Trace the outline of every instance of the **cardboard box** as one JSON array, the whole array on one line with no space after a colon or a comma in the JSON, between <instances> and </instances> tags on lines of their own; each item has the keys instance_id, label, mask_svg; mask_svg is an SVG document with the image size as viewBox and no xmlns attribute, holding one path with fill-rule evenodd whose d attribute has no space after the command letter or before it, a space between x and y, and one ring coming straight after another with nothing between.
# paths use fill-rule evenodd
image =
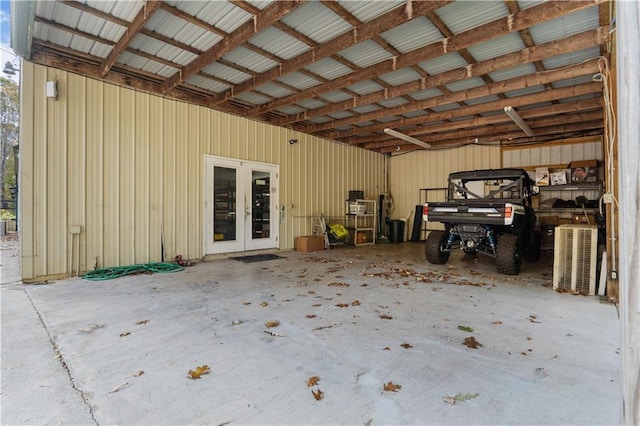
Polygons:
<instances>
[{"instance_id":1,"label":"cardboard box","mask_svg":"<svg viewBox=\"0 0 640 426\"><path fill-rule=\"evenodd\" d=\"M536 169L536 177L535 181L536 185L541 186L548 186L549 184L549 172L548 168L544 167L539 167L537 168Z\"/></svg>"},{"instance_id":2,"label":"cardboard box","mask_svg":"<svg viewBox=\"0 0 640 426\"><path fill-rule=\"evenodd\" d=\"M541 225L554 225L552 226L558 225L559 221L559 219L557 215L552 215L550 216L543 216L539 217L539 221Z\"/></svg>"},{"instance_id":3,"label":"cardboard box","mask_svg":"<svg viewBox=\"0 0 640 426\"><path fill-rule=\"evenodd\" d=\"M295 238L295 247L297 251L302 252L310 252L324 250L325 248L325 236L300 236Z\"/></svg>"},{"instance_id":4,"label":"cardboard box","mask_svg":"<svg viewBox=\"0 0 640 426\"><path fill-rule=\"evenodd\" d=\"M559 185L565 185L570 182L570 169L566 169L564 170L550 171L550 182L552 186Z\"/></svg>"},{"instance_id":5,"label":"cardboard box","mask_svg":"<svg viewBox=\"0 0 640 426\"><path fill-rule=\"evenodd\" d=\"M531 198L532 207L535 209L538 209L539 207L540 199L539 195L533 195Z\"/></svg>"},{"instance_id":6,"label":"cardboard box","mask_svg":"<svg viewBox=\"0 0 640 426\"><path fill-rule=\"evenodd\" d=\"M588 182L595 182L598 178L598 169L597 171L598 164L598 160L585 160L581 161L573 161L570 163L571 177L571 183Z\"/></svg>"},{"instance_id":7,"label":"cardboard box","mask_svg":"<svg viewBox=\"0 0 640 426\"><path fill-rule=\"evenodd\" d=\"M573 216L572 223L575 224L596 225L595 213L593 212L586 212L586 214L584 213L575 213Z\"/></svg>"}]
</instances>

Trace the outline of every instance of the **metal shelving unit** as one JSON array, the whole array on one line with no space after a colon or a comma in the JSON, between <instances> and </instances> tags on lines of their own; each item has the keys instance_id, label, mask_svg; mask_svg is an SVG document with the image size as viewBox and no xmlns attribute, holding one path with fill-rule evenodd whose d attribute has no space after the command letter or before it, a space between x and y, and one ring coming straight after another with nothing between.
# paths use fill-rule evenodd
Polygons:
<instances>
[{"instance_id":1,"label":"metal shelving unit","mask_svg":"<svg viewBox=\"0 0 640 426\"><path fill-rule=\"evenodd\" d=\"M346 243L357 246L375 244L376 236L376 221L377 213L375 200L369 200L360 199L353 201L347 201L346 206L345 227L349 232Z\"/></svg>"}]
</instances>

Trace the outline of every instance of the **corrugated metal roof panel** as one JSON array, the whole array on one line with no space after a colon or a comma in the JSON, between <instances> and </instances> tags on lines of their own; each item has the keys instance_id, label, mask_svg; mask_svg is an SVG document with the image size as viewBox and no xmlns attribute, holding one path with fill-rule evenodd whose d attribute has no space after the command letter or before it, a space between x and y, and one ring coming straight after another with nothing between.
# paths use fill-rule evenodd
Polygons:
<instances>
[{"instance_id":1,"label":"corrugated metal roof panel","mask_svg":"<svg viewBox=\"0 0 640 426\"><path fill-rule=\"evenodd\" d=\"M287 115L290 115L302 113L306 111L307 110L296 105L289 105L287 106L281 107L276 109L275 111L277 111Z\"/></svg>"},{"instance_id":2,"label":"corrugated metal roof panel","mask_svg":"<svg viewBox=\"0 0 640 426\"><path fill-rule=\"evenodd\" d=\"M370 112L376 111L381 109L380 107L375 105L376 104L367 104L369 105L364 105L351 108L351 110L359 114L369 113Z\"/></svg>"},{"instance_id":3,"label":"corrugated metal roof panel","mask_svg":"<svg viewBox=\"0 0 640 426\"><path fill-rule=\"evenodd\" d=\"M69 46L71 49L80 51L85 53L89 52L95 43L91 40L79 37L75 37L71 39L70 46Z\"/></svg>"},{"instance_id":4,"label":"corrugated metal roof panel","mask_svg":"<svg viewBox=\"0 0 640 426\"><path fill-rule=\"evenodd\" d=\"M333 103L338 102L344 101L350 99L352 99L352 96L345 92L340 90L336 90L331 92L321 94L319 97Z\"/></svg>"},{"instance_id":5,"label":"corrugated metal roof panel","mask_svg":"<svg viewBox=\"0 0 640 426\"><path fill-rule=\"evenodd\" d=\"M526 46L522 40L518 33L512 33L504 36L493 39L467 48L468 52L479 62L507 54L520 51L526 48Z\"/></svg>"},{"instance_id":6,"label":"corrugated metal roof panel","mask_svg":"<svg viewBox=\"0 0 640 426\"><path fill-rule=\"evenodd\" d=\"M193 26L188 24L185 20L179 19L167 12L161 9L158 9L145 24L145 28L171 38L182 41L184 39L176 37L183 31L189 31Z\"/></svg>"},{"instance_id":7,"label":"corrugated metal roof panel","mask_svg":"<svg viewBox=\"0 0 640 426\"><path fill-rule=\"evenodd\" d=\"M457 104L448 104L444 105L440 105L435 107L430 108L435 112L440 112L452 110L460 109L460 106Z\"/></svg>"},{"instance_id":8,"label":"corrugated metal roof panel","mask_svg":"<svg viewBox=\"0 0 640 426\"><path fill-rule=\"evenodd\" d=\"M353 71L351 68L349 68L335 60L330 58L325 58L325 59L318 61L306 66L305 69L314 73L326 79L331 80L349 73Z\"/></svg>"},{"instance_id":9,"label":"corrugated metal roof panel","mask_svg":"<svg viewBox=\"0 0 640 426\"><path fill-rule=\"evenodd\" d=\"M277 0L245 0L246 2L259 9L263 10Z\"/></svg>"},{"instance_id":10,"label":"corrugated metal roof panel","mask_svg":"<svg viewBox=\"0 0 640 426\"><path fill-rule=\"evenodd\" d=\"M107 12L115 16L130 22L132 21L140 10L145 5L145 0L120 1L116 0L117 1L107 1L103 3L110 8L108 8ZM101 0L94 0L86 2L92 7L98 8L98 4L104 2Z\"/></svg>"},{"instance_id":11,"label":"corrugated metal roof panel","mask_svg":"<svg viewBox=\"0 0 640 426\"><path fill-rule=\"evenodd\" d=\"M263 96L255 92L245 92L234 97L237 99L239 99L250 104L256 105L260 105L270 101L271 100L269 97Z\"/></svg>"},{"instance_id":12,"label":"corrugated metal roof panel","mask_svg":"<svg viewBox=\"0 0 640 426\"><path fill-rule=\"evenodd\" d=\"M293 58L305 52L311 48L308 45L281 31L273 27L270 27L251 38L250 42L254 45L263 49L286 60Z\"/></svg>"},{"instance_id":13,"label":"corrugated metal roof panel","mask_svg":"<svg viewBox=\"0 0 640 426\"><path fill-rule=\"evenodd\" d=\"M550 21L544 22L529 28L532 37L536 44L540 44L568 37L586 31L593 29L598 28L599 22L598 7L595 6L572 13Z\"/></svg>"},{"instance_id":14,"label":"corrugated metal roof panel","mask_svg":"<svg viewBox=\"0 0 640 426\"><path fill-rule=\"evenodd\" d=\"M321 83L319 81L305 74L298 72L294 72L278 79L280 81L284 83L294 87L300 90L304 90L319 84Z\"/></svg>"},{"instance_id":15,"label":"corrugated metal roof panel","mask_svg":"<svg viewBox=\"0 0 640 426\"><path fill-rule=\"evenodd\" d=\"M319 43L322 43L330 39L351 29L351 25L321 3L316 1L311 1L298 8L291 13L283 17L281 21L315 41Z\"/></svg>"},{"instance_id":16,"label":"corrugated metal roof panel","mask_svg":"<svg viewBox=\"0 0 640 426\"><path fill-rule=\"evenodd\" d=\"M531 94L544 92L545 90L544 86L540 85L536 85L538 86L533 86L520 89L504 93L505 97L511 98Z\"/></svg>"},{"instance_id":17,"label":"corrugated metal roof panel","mask_svg":"<svg viewBox=\"0 0 640 426\"><path fill-rule=\"evenodd\" d=\"M187 79L186 82L195 86L203 88L218 93L225 91L231 88L231 86L223 84L223 83L210 79L204 77L199 75L195 75Z\"/></svg>"},{"instance_id":18,"label":"corrugated metal roof panel","mask_svg":"<svg viewBox=\"0 0 640 426\"><path fill-rule=\"evenodd\" d=\"M592 75L586 75L580 77L569 79L558 81L552 83L552 87L555 89L566 87L571 87L580 84L587 83L592 81Z\"/></svg>"},{"instance_id":19,"label":"corrugated metal roof panel","mask_svg":"<svg viewBox=\"0 0 640 426\"><path fill-rule=\"evenodd\" d=\"M453 92L458 92L477 87L484 86L485 82L479 77L472 77L468 78L454 82L445 84L446 88Z\"/></svg>"},{"instance_id":20,"label":"corrugated metal roof panel","mask_svg":"<svg viewBox=\"0 0 640 426\"><path fill-rule=\"evenodd\" d=\"M238 84L252 77L247 74L226 66L219 63L213 63L202 70L207 74L214 75L217 77L230 82L234 84Z\"/></svg>"},{"instance_id":21,"label":"corrugated metal roof panel","mask_svg":"<svg viewBox=\"0 0 640 426\"><path fill-rule=\"evenodd\" d=\"M572 103L577 101L589 99L600 98L602 94L595 93L591 93L593 94L589 94L578 96L567 98L565 98L561 100L559 100L559 103Z\"/></svg>"},{"instance_id":22,"label":"corrugated metal roof panel","mask_svg":"<svg viewBox=\"0 0 640 426\"><path fill-rule=\"evenodd\" d=\"M338 126L334 128L335 130L340 131L345 131L349 130L354 127L350 125L345 125L343 126ZM370 123L363 123L368 125L375 124L372 122L368 122Z\"/></svg>"},{"instance_id":23,"label":"corrugated metal roof panel","mask_svg":"<svg viewBox=\"0 0 640 426\"><path fill-rule=\"evenodd\" d=\"M466 106L467 105L475 105L490 102L497 101L501 98L495 95L490 95L484 97L472 99L465 101Z\"/></svg>"},{"instance_id":24,"label":"corrugated metal roof panel","mask_svg":"<svg viewBox=\"0 0 640 426\"><path fill-rule=\"evenodd\" d=\"M593 47L578 51L556 56L542 61L543 64L546 69L555 69L565 67L571 65L578 64L590 59L600 57L600 52L599 47Z\"/></svg>"},{"instance_id":25,"label":"corrugated metal roof panel","mask_svg":"<svg viewBox=\"0 0 640 426\"><path fill-rule=\"evenodd\" d=\"M93 43L91 48L88 53L97 57L106 58L110 52L111 52L112 48L101 44L102 43Z\"/></svg>"},{"instance_id":26,"label":"corrugated metal roof panel","mask_svg":"<svg viewBox=\"0 0 640 426\"><path fill-rule=\"evenodd\" d=\"M406 83L420 79L421 75L417 73L417 72L410 68L403 68L380 76L379 78L386 83L393 86L397 86Z\"/></svg>"},{"instance_id":27,"label":"corrugated metal roof panel","mask_svg":"<svg viewBox=\"0 0 640 426\"><path fill-rule=\"evenodd\" d=\"M372 40L367 40L339 52L339 55L351 62L362 68L370 66L388 59L392 59L393 55L389 52L381 47L379 44Z\"/></svg>"},{"instance_id":28,"label":"corrugated metal roof panel","mask_svg":"<svg viewBox=\"0 0 640 426\"><path fill-rule=\"evenodd\" d=\"M410 102L403 97L398 96L393 98L378 101L377 103L387 108L391 108L409 103Z\"/></svg>"},{"instance_id":29,"label":"corrugated metal roof panel","mask_svg":"<svg viewBox=\"0 0 640 426\"><path fill-rule=\"evenodd\" d=\"M440 89L436 88L431 88L427 89L416 92L409 94L409 96L418 101L427 99L439 96L441 96L443 93Z\"/></svg>"},{"instance_id":30,"label":"corrugated metal roof panel","mask_svg":"<svg viewBox=\"0 0 640 426\"><path fill-rule=\"evenodd\" d=\"M243 47L239 47L224 55L224 59L250 70L260 73L264 72L279 64L274 61L261 55L251 51Z\"/></svg>"},{"instance_id":31,"label":"corrugated metal roof panel","mask_svg":"<svg viewBox=\"0 0 640 426\"><path fill-rule=\"evenodd\" d=\"M509 15L508 10L503 1L456 1L436 10L436 13L444 23L455 35L490 22L502 17Z\"/></svg>"},{"instance_id":32,"label":"corrugated metal roof panel","mask_svg":"<svg viewBox=\"0 0 640 426\"><path fill-rule=\"evenodd\" d=\"M489 77L494 81L501 81L524 76L525 75L533 74L537 72L535 66L531 63L525 63L527 64L518 65L514 67L509 68L496 71L489 73Z\"/></svg>"},{"instance_id":33,"label":"corrugated metal roof panel","mask_svg":"<svg viewBox=\"0 0 640 426\"><path fill-rule=\"evenodd\" d=\"M366 22L393 9L405 5L405 0L368 1L363 1L343 0L338 2L342 7L362 22Z\"/></svg>"},{"instance_id":34,"label":"corrugated metal roof panel","mask_svg":"<svg viewBox=\"0 0 640 426\"><path fill-rule=\"evenodd\" d=\"M333 120L329 117L325 116L321 116L319 117L314 117L309 119L308 121L309 121L316 124L322 124Z\"/></svg>"},{"instance_id":35,"label":"corrugated metal roof panel","mask_svg":"<svg viewBox=\"0 0 640 426\"><path fill-rule=\"evenodd\" d=\"M436 42L444 37L437 28L424 16L419 17L399 26L385 32L381 34L382 38L401 53L405 53L430 44Z\"/></svg>"},{"instance_id":36,"label":"corrugated metal roof panel","mask_svg":"<svg viewBox=\"0 0 640 426\"><path fill-rule=\"evenodd\" d=\"M353 113L349 111L343 110L344 111L339 111L329 114L329 116L334 118L336 119L340 119L350 117L354 115Z\"/></svg>"},{"instance_id":37,"label":"corrugated metal roof panel","mask_svg":"<svg viewBox=\"0 0 640 426\"><path fill-rule=\"evenodd\" d=\"M440 56L417 64L428 73L432 75L464 67L468 64L460 54L456 52L453 52L446 55Z\"/></svg>"},{"instance_id":38,"label":"corrugated metal roof panel","mask_svg":"<svg viewBox=\"0 0 640 426\"><path fill-rule=\"evenodd\" d=\"M518 5L520 9L525 9L545 2L547 0L517 0Z\"/></svg>"},{"instance_id":39,"label":"corrugated metal roof panel","mask_svg":"<svg viewBox=\"0 0 640 426\"><path fill-rule=\"evenodd\" d=\"M281 98L290 95L294 93L293 91L287 88L277 84L273 83L267 83L256 88L255 90L260 93L268 95L274 98Z\"/></svg>"},{"instance_id":40,"label":"corrugated metal roof panel","mask_svg":"<svg viewBox=\"0 0 640 426\"><path fill-rule=\"evenodd\" d=\"M311 110L323 107L327 105L327 103L320 100L316 98L310 98L297 102L298 105L304 108Z\"/></svg>"},{"instance_id":41,"label":"corrugated metal roof panel","mask_svg":"<svg viewBox=\"0 0 640 426\"><path fill-rule=\"evenodd\" d=\"M396 116L387 116L379 118L378 117L377 121L383 123L395 121L399 120L402 117Z\"/></svg>"},{"instance_id":42,"label":"corrugated metal roof panel","mask_svg":"<svg viewBox=\"0 0 640 426\"><path fill-rule=\"evenodd\" d=\"M346 88L362 96L371 93L384 89L384 87L376 82L372 80L366 80L359 82L349 86Z\"/></svg>"},{"instance_id":43,"label":"corrugated metal roof panel","mask_svg":"<svg viewBox=\"0 0 640 426\"><path fill-rule=\"evenodd\" d=\"M429 114L427 111L423 110L415 110L417 111L406 112L408 113L403 113L402 116L408 118L416 117L420 116L424 116Z\"/></svg>"}]
</instances>

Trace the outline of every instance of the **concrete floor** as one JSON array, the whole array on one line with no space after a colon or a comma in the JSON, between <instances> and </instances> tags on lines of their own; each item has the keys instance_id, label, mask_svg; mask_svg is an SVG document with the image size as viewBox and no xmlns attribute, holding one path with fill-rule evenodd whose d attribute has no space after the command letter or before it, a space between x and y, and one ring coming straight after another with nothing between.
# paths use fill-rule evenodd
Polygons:
<instances>
[{"instance_id":1,"label":"concrete floor","mask_svg":"<svg viewBox=\"0 0 640 426\"><path fill-rule=\"evenodd\" d=\"M424 261L422 244L408 243L334 249L315 253L281 252L282 259L247 264L229 259L204 262L178 273L134 276L94 283L76 278L40 285L21 285L15 275L16 249L10 244L2 243L2 424L489 424L619 424L621 403L619 327L616 307L597 298L562 294L551 290L551 259L527 265L517 278L495 274L492 260L482 256L471 260L456 252L447 266L433 266ZM211 372L195 380L188 378L188 371L207 364ZM471 336L483 346L473 349L462 343ZM395 392L382 390L390 382L402 386ZM320 377L316 386L306 386L311 376ZM311 394L319 389L324 395L319 401ZM269 321L279 321L278 327L266 328Z\"/></svg>"}]
</instances>

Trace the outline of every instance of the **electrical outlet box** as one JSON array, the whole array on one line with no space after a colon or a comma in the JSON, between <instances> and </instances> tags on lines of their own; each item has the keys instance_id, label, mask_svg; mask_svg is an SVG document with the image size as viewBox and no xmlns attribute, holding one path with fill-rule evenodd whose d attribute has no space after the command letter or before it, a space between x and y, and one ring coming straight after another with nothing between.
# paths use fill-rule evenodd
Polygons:
<instances>
[{"instance_id":1,"label":"electrical outlet box","mask_svg":"<svg viewBox=\"0 0 640 426\"><path fill-rule=\"evenodd\" d=\"M613 202L613 194L609 193L606 193L602 195L602 197L603 203L608 204L614 203Z\"/></svg>"},{"instance_id":2,"label":"electrical outlet box","mask_svg":"<svg viewBox=\"0 0 640 426\"><path fill-rule=\"evenodd\" d=\"M69 225L69 230L70 234L80 234L81 232L81 227L78 225L71 225L70 227Z\"/></svg>"}]
</instances>

